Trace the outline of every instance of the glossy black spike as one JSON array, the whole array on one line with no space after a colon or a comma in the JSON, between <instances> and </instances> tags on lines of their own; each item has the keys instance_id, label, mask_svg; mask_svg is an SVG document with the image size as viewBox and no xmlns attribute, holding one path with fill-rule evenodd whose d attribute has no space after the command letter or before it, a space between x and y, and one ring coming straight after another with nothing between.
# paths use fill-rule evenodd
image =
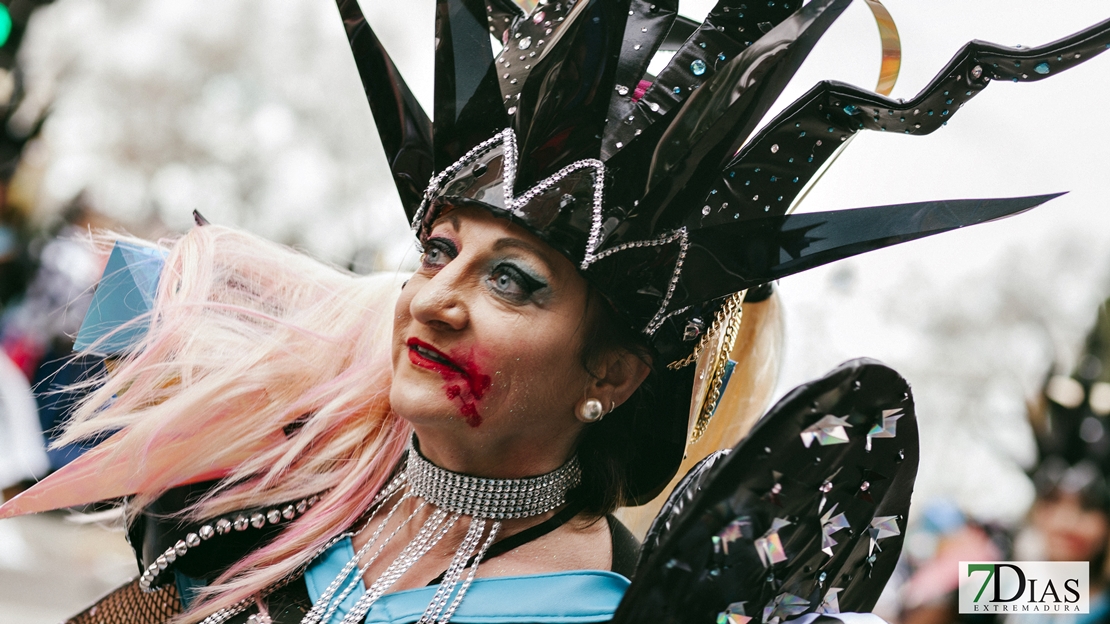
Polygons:
<instances>
[{"instance_id":1,"label":"glossy black spike","mask_svg":"<svg viewBox=\"0 0 1110 624\"><path fill-rule=\"evenodd\" d=\"M504 46L497 59L497 69L503 98L511 116L521 108L520 94L534 68L540 68L538 73L543 74L543 67L550 67L551 63L541 64L550 52L560 47L556 44L563 38L564 34L588 6L585 2L550 2L536 6L530 16L513 19L511 28L502 35ZM618 4L628 1L618 0Z\"/></svg>"},{"instance_id":2,"label":"glossy black spike","mask_svg":"<svg viewBox=\"0 0 1110 624\"><path fill-rule=\"evenodd\" d=\"M855 255L969 226L996 220L1029 210L1063 194L1055 193L1037 196L994 199L944 200L834 211L797 214L739 222L691 232L682 278L685 288L697 293L696 299L718 297ZM693 301L685 301L680 288L668 308L675 309Z\"/></svg>"},{"instance_id":3,"label":"glossy black spike","mask_svg":"<svg viewBox=\"0 0 1110 624\"><path fill-rule=\"evenodd\" d=\"M936 201L772 217L727 223L686 233L685 252L678 232L665 244L637 245L605 257L591 265L589 274L595 286L617 301L638 327L663 326L656 334L656 348L665 353L682 346L666 342L666 336L682 336L680 329L669 325L672 316L687 308L847 257L1023 212L1058 196L1059 194L999 199Z\"/></svg>"},{"instance_id":4,"label":"glossy black spike","mask_svg":"<svg viewBox=\"0 0 1110 624\"><path fill-rule=\"evenodd\" d=\"M1110 19L1061 40L1035 48L1011 48L978 41L965 45L919 94L907 101L896 101L850 85L833 81L820 83L772 120L743 148L710 189L684 199L692 209L683 224L691 228L713 227L724 222L784 214L804 187L849 136L862 129L924 136L940 128L965 104L986 87L991 80L1035 81L1060 73L1107 50L1110 40Z\"/></svg>"},{"instance_id":5,"label":"glossy black spike","mask_svg":"<svg viewBox=\"0 0 1110 624\"><path fill-rule=\"evenodd\" d=\"M408 87L386 51L366 21L356 0L336 0L384 150L408 219L412 219L432 174L432 123Z\"/></svg>"},{"instance_id":6,"label":"glossy black spike","mask_svg":"<svg viewBox=\"0 0 1110 624\"><path fill-rule=\"evenodd\" d=\"M441 171L459 159L471 148L506 128L509 122L498 82L496 66L489 37L489 28L486 4L478 0L438 0L436 12L436 52L435 57L434 166L436 171Z\"/></svg>"},{"instance_id":7,"label":"glossy black spike","mask_svg":"<svg viewBox=\"0 0 1110 624\"><path fill-rule=\"evenodd\" d=\"M563 26L557 44L544 51L531 71L544 79L527 81L520 95L514 126L518 133L521 156L517 171L516 190L523 190L578 159L599 158L601 146L598 140L605 128L614 76L617 70L627 14L626 3L607 0L579 0Z\"/></svg>"},{"instance_id":8,"label":"glossy black spike","mask_svg":"<svg viewBox=\"0 0 1110 624\"><path fill-rule=\"evenodd\" d=\"M615 85L610 96L609 114L601 151L601 159L607 159L618 150L616 144L625 133L616 131L623 125L636 125L634 113L635 101L645 93L640 87L651 59L670 33L674 33L678 7L678 0L632 0L628 11L629 15L625 26L624 41L615 78Z\"/></svg>"},{"instance_id":9,"label":"glossy black spike","mask_svg":"<svg viewBox=\"0 0 1110 624\"><path fill-rule=\"evenodd\" d=\"M705 22L697 25L683 41L670 61L637 101L630 96L623 100L619 109L610 117L611 123L607 131L603 153L608 157L629 146L652 125L683 105L695 90L708 82L724 64L733 59L796 11L801 3L788 1L740 3L735 0L721 0L708 14ZM671 29L675 39L688 30L688 20ZM653 145L643 138L635 149L652 149ZM701 73L694 73L693 63L702 63ZM644 78L642 71L636 80Z\"/></svg>"},{"instance_id":10,"label":"glossy black spike","mask_svg":"<svg viewBox=\"0 0 1110 624\"><path fill-rule=\"evenodd\" d=\"M523 10L512 0L486 0L489 24L489 31L494 38L505 44L508 38L505 34L511 31L513 25L524 16Z\"/></svg>"},{"instance_id":11,"label":"glossy black spike","mask_svg":"<svg viewBox=\"0 0 1110 624\"><path fill-rule=\"evenodd\" d=\"M815 0L773 29L734 60L729 62L687 102L661 138L654 152L648 176L647 196L640 201L650 209L655 206L667 207L656 216L651 227L678 221L678 211L690 208L677 198L694 193L704 194L717 176L708 172L720 169L751 133L824 33L847 7L852 0Z\"/></svg>"}]
</instances>

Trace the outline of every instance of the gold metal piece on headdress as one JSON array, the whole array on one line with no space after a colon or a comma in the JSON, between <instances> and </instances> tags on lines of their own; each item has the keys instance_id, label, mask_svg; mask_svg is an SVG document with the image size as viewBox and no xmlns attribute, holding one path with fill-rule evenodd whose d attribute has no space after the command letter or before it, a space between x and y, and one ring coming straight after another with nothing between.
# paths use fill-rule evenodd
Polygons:
<instances>
[{"instance_id":1,"label":"gold metal piece on headdress","mask_svg":"<svg viewBox=\"0 0 1110 624\"><path fill-rule=\"evenodd\" d=\"M716 314L713 323L701 338L690 355L667 366L672 370L677 370L697 361L708 345L714 344L710 361L699 366L699 379L705 379L698 409L691 428L688 442L693 443L699 440L706 430L719 402L723 392L725 372L741 326L743 314L742 304L747 290L729 296Z\"/></svg>"},{"instance_id":2,"label":"gold metal piece on headdress","mask_svg":"<svg viewBox=\"0 0 1110 624\"><path fill-rule=\"evenodd\" d=\"M895 23L891 15L884 5L878 0L865 0L873 15L879 30L882 47L882 58L879 78L875 91L880 94L886 96L890 94L899 76L901 60L901 52L900 37Z\"/></svg>"},{"instance_id":3,"label":"gold metal piece on headdress","mask_svg":"<svg viewBox=\"0 0 1110 624\"><path fill-rule=\"evenodd\" d=\"M696 362L701 353L707 345L719 332L721 327L740 306L747 291L743 290L730 296L717 312L714 320L710 327L701 337L691 353L684 358L668 364L668 370L678 370Z\"/></svg>"}]
</instances>

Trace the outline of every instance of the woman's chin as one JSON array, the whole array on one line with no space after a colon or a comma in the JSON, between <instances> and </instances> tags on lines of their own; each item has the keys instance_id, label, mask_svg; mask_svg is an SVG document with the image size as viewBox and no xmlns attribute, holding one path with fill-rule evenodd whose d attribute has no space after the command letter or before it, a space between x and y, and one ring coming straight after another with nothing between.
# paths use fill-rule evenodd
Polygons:
<instances>
[{"instance_id":1,"label":"woman's chin","mask_svg":"<svg viewBox=\"0 0 1110 624\"><path fill-rule=\"evenodd\" d=\"M460 406L445 398L442 390L433 393L418 389L407 388L399 392L395 387L391 392L391 405L396 414L414 426L423 427L432 427L455 426L462 424L468 428L472 428L475 421L481 421L479 416L476 420L475 415L462 413Z\"/></svg>"}]
</instances>

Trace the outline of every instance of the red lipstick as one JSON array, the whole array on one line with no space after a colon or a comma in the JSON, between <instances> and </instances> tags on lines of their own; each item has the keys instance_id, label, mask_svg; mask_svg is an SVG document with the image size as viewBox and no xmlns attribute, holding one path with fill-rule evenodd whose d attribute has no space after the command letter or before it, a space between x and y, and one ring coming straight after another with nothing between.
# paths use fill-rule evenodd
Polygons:
<instances>
[{"instance_id":1,"label":"red lipstick","mask_svg":"<svg viewBox=\"0 0 1110 624\"><path fill-rule=\"evenodd\" d=\"M475 405L491 387L491 377L481 372L475 364L472 352L467 354L453 353L449 356L433 346L412 336L406 343L410 361L413 365L439 373L447 383L444 388L447 399L460 401L459 413L469 426L476 427L481 424L482 419ZM452 383L461 377L465 384Z\"/></svg>"},{"instance_id":2,"label":"red lipstick","mask_svg":"<svg viewBox=\"0 0 1110 624\"><path fill-rule=\"evenodd\" d=\"M437 372L445 376L449 374L454 375L463 373L463 369L448 356L431 345L413 337L406 342L409 352L409 359L416 366Z\"/></svg>"}]
</instances>

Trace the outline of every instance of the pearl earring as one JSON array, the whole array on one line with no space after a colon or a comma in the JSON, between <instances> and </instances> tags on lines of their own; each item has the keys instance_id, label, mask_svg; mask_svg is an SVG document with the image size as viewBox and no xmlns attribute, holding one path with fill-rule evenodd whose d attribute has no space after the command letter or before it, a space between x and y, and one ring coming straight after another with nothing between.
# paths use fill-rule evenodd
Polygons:
<instances>
[{"instance_id":1,"label":"pearl earring","mask_svg":"<svg viewBox=\"0 0 1110 624\"><path fill-rule=\"evenodd\" d=\"M580 421L587 423L592 423L600 421L605 414L603 405L597 398L589 398L579 407L577 416Z\"/></svg>"}]
</instances>

